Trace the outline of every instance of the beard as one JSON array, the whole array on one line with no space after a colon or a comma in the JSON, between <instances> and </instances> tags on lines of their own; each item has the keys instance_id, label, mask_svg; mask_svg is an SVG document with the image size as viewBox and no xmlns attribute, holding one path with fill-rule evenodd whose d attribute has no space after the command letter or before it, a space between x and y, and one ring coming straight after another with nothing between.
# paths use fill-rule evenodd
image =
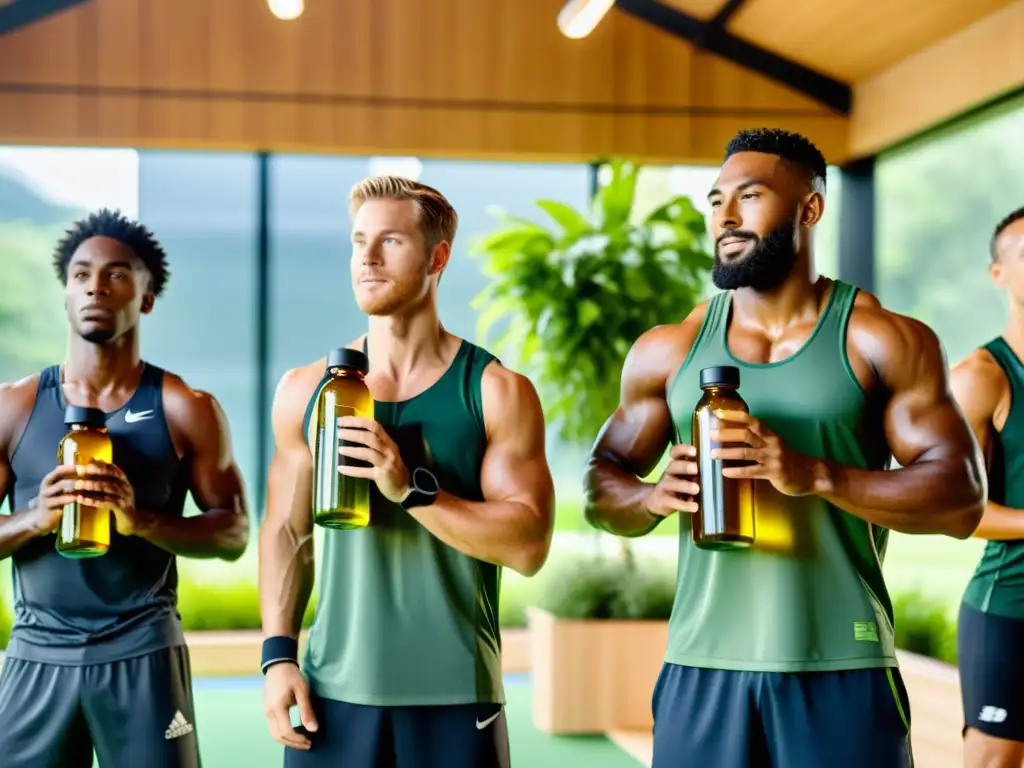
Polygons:
<instances>
[{"instance_id":1,"label":"beard","mask_svg":"<svg viewBox=\"0 0 1024 768\"><path fill-rule=\"evenodd\" d=\"M758 292L768 292L781 286L792 272L797 260L795 242L795 224L787 220L762 238L751 232L740 230L732 230L722 233L716 241L712 278L714 285L721 290L732 290L742 288L750 288ZM749 253L731 264L722 260L719 251L721 241L728 237L740 237L753 240L755 244Z\"/></svg>"},{"instance_id":2,"label":"beard","mask_svg":"<svg viewBox=\"0 0 1024 768\"><path fill-rule=\"evenodd\" d=\"M88 342L99 345L107 344L114 339L115 333L113 330L105 329L96 329L80 333L81 338Z\"/></svg>"}]
</instances>

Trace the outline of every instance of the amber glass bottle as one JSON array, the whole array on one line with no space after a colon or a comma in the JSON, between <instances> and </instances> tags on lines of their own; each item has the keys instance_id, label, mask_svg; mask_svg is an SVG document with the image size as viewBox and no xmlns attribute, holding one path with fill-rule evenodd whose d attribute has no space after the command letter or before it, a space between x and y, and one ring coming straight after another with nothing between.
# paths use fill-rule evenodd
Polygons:
<instances>
[{"instance_id":1,"label":"amber glass bottle","mask_svg":"<svg viewBox=\"0 0 1024 768\"><path fill-rule=\"evenodd\" d=\"M739 394L740 372L736 366L717 366L701 369L700 382L703 394L692 414L692 440L697 449L699 476L698 511L693 515L692 538L697 547L716 550L746 548L753 544L755 535L753 481L748 479L732 479L723 477L722 470L728 466L743 466L747 461L725 461L711 457L712 450L719 447L731 447L711 440L710 435L718 429L720 423L714 412L718 410L748 411L748 406Z\"/></svg>"},{"instance_id":2,"label":"amber glass bottle","mask_svg":"<svg viewBox=\"0 0 1024 768\"><path fill-rule=\"evenodd\" d=\"M343 476L338 470L339 464L368 467L367 462L340 455L339 447L352 444L339 438L338 419L343 416L358 416L370 419L374 418L374 401L364 380L369 368L367 356L360 351L347 348L337 348L329 354L327 362L327 380L322 386L317 396L314 459L313 515L315 523L328 529L353 529L367 526L370 521L370 479Z\"/></svg>"},{"instance_id":3,"label":"amber glass bottle","mask_svg":"<svg viewBox=\"0 0 1024 768\"><path fill-rule=\"evenodd\" d=\"M68 405L65 414L65 423L70 429L58 446L57 465L81 466L96 462L113 463L113 445L106 426L106 415L102 410ZM61 522L57 531L56 548L61 555L70 558L86 558L104 555L109 549L111 537L111 509L107 507L93 507L75 502L64 505Z\"/></svg>"}]
</instances>

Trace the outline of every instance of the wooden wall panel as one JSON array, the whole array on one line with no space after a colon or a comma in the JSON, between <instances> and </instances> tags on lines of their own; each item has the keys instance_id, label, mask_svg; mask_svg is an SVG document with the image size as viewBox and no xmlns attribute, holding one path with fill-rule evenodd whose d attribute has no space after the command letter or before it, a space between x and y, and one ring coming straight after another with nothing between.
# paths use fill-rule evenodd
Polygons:
<instances>
[{"instance_id":1,"label":"wooden wall panel","mask_svg":"<svg viewBox=\"0 0 1024 768\"><path fill-rule=\"evenodd\" d=\"M615 152L658 162L718 162L726 140L739 128L770 124L805 131L836 162L846 155L848 122L800 94L704 53L627 15L613 11L591 37L576 42L563 38L554 26L559 4L550 0L354 0L308 3L305 15L293 23L275 20L261 0L95 0L6 37L0 49L0 143L37 143L417 154L428 156L555 158L584 160Z\"/></svg>"}]
</instances>

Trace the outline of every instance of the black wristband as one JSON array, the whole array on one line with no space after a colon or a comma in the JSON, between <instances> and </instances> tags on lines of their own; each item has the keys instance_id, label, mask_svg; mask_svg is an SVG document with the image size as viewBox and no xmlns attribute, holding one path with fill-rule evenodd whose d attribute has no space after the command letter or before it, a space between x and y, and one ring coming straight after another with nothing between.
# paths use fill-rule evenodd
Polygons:
<instances>
[{"instance_id":1,"label":"black wristband","mask_svg":"<svg viewBox=\"0 0 1024 768\"><path fill-rule=\"evenodd\" d=\"M273 636L265 639L262 644L261 672L265 675L270 667L277 663L288 662L298 665L298 642L296 638L285 636Z\"/></svg>"}]
</instances>

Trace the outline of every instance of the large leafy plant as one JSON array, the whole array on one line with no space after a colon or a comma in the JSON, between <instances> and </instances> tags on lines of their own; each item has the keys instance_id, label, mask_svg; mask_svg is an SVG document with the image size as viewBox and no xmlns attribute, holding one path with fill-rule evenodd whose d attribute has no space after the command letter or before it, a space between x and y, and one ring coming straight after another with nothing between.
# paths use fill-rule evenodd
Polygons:
<instances>
[{"instance_id":1,"label":"large leafy plant","mask_svg":"<svg viewBox=\"0 0 1024 768\"><path fill-rule=\"evenodd\" d=\"M479 334L533 381L544 405L548 421L563 440L578 445L590 444L618 403L621 367L631 344L653 326L681 321L702 297L711 263L704 218L687 197L675 196L641 218L635 211L639 165L617 160L610 165L610 179L598 191L588 211L581 212L559 201L541 199L535 205L553 221L550 227L498 211L499 229L477 243L476 252L491 283L474 299L474 307L481 310Z\"/></svg>"}]
</instances>

